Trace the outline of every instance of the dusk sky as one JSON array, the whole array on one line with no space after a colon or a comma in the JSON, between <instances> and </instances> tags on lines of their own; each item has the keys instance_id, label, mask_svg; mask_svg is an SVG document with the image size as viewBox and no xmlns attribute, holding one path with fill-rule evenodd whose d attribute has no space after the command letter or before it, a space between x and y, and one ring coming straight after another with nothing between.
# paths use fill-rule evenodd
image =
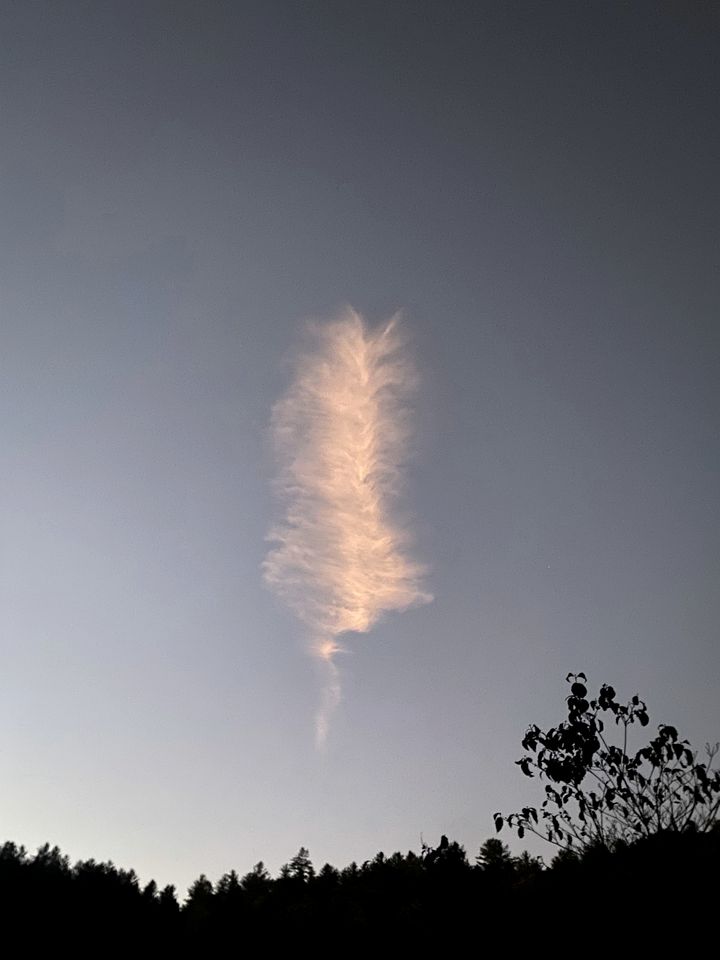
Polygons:
<instances>
[{"instance_id":1,"label":"dusk sky","mask_svg":"<svg viewBox=\"0 0 720 960\"><path fill-rule=\"evenodd\" d=\"M274 873L304 844L315 862L341 865L451 836L472 856L493 830L492 814L539 800L541 788L514 765L526 725L560 721L569 670L647 699L652 723L674 723L696 746L720 738L720 539L720 226L720 14L711 2L457 2L6 0L0 3L0 382L2 391L0 609L0 820L2 836L33 849L47 840L74 858L108 859L183 890L201 873L246 872L261 858ZM348 635L337 661L343 689L322 751L313 727L324 682L304 624L262 580L268 533L280 515L271 431L272 409L290 388L310 322L333 321L349 304L365 317L371 332L402 310L403 355L417 372L409 455L392 517L413 537L407 554L429 568L421 584L435 599L403 612L390 607L368 633Z\"/></svg>"}]
</instances>

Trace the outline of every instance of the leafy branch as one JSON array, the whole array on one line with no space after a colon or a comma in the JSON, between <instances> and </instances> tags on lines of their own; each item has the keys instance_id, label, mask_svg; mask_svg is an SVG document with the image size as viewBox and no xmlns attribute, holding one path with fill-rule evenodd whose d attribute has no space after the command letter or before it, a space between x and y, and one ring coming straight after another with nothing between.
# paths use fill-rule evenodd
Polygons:
<instances>
[{"instance_id":1,"label":"leafy branch","mask_svg":"<svg viewBox=\"0 0 720 960\"><path fill-rule=\"evenodd\" d=\"M599 844L610 848L619 841L630 842L659 832L708 832L717 824L720 811L720 771L712 770L720 745L706 745L706 760L701 763L687 740L681 739L675 726L660 724L656 736L634 753L628 753L628 729L636 723L645 728L650 723L646 703L635 694L626 704L618 702L614 688L603 683L596 698L589 700L585 673L568 674L567 720L545 731L531 724L521 742L526 754L517 762L525 776L546 779L545 798L539 808L527 806L517 813L493 815L497 832L507 824L522 838L528 831L562 848L582 849ZM605 722L614 720L614 728L622 731L619 744L612 742Z\"/></svg>"}]
</instances>

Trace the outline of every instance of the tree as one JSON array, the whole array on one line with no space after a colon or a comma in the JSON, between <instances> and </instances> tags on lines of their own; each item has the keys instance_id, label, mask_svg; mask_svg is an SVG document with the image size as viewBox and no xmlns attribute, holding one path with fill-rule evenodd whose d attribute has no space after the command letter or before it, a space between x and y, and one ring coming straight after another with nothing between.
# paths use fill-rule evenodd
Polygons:
<instances>
[{"instance_id":1,"label":"tree","mask_svg":"<svg viewBox=\"0 0 720 960\"><path fill-rule=\"evenodd\" d=\"M196 911L204 915L208 911L214 895L213 883L207 878L205 874L201 874L199 878L189 888L186 905L191 911Z\"/></svg>"},{"instance_id":2,"label":"tree","mask_svg":"<svg viewBox=\"0 0 720 960\"><path fill-rule=\"evenodd\" d=\"M324 888L333 888L338 885L340 878L340 874L338 870L329 863L325 863L319 872L318 877L319 885Z\"/></svg>"},{"instance_id":3,"label":"tree","mask_svg":"<svg viewBox=\"0 0 720 960\"><path fill-rule=\"evenodd\" d=\"M526 883L535 879L544 869L544 864L542 858L538 857L533 857L526 849L517 857L513 858L513 867L516 880L519 883Z\"/></svg>"},{"instance_id":4,"label":"tree","mask_svg":"<svg viewBox=\"0 0 720 960\"><path fill-rule=\"evenodd\" d=\"M271 875L264 865L263 861L259 861L241 880L241 885L244 891L250 894L266 892L271 882Z\"/></svg>"},{"instance_id":5,"label":"tree","mask_svg":"<svg viewBox=\"0 0 720 960\"><path fill-rule=\"evenodd\" d=\"M151 879L142 891L142 895L145 900L152 902L154 902L157 897L158 893L156 881Z\"/></svg>"},{"instance_id":6,"label":"tree","mask_svg":"<svg viewBox=\"0 0 720 960\"><path fill-rule=\"evenodd\" d=\"M526 755L517 762L525 776L546 779L545 798L539 811L533 806L507 816L494 814L496 828L499 832L505 824L516 829L520 839L527 830L562 848L613 847L618 841L629 842L658 833L710 832L717 824L720 807L720 772L711 770L719 746L706 745L706 761L701 763L687 740L680 740L676 727L660 724L657 735L633 754L628 752L628 729L637 722L644 727L650 723L646 705L636 694L625 705L618 702L614 688L604 683L596 699L588 700L586 674L568 674L571 691L567 699L567 719L546 732L531 724L522 742ZM612 743L611 727L606 731L604 716L613 721L622 743Z\"/></svg>"},{"instance_id":7,"label":"tree","mask_svg":"<svg viewBox=\"0 0 720 960\"><path fill-rule=\"evenodd\" d=\"M498 876L506 876L513 872L513 860L508 847L497 838L490 838L483 843L476 858L476 865L489 875Z\"/></svg>"},{"instance_id":8,"label":"tree","mask_svg":"<svg viewBox=\"0 0 720 960\"><path fill-rule=\"evenodd\" d=\"M298 853L291 859L290 863L284 866L281 871L281 875L286 875L288 878L305 883L312 879L315 875L314 867L310 859L308 848L300 847Z\"/></svg>"},{"instance_id":9,"label":"tree","mask_svg":"<svg viewBox=\"0 0 720 960\"><path fill-rule=\"evenodd\" d=\"M171 916L179 912L179 907L176 896L175 885L166 885L159 894L159 903L164 913L171 915Z\"/></svg>"},{"instance_id":10,"label":"tree","mask_svg":"<svg viewBox=\"0 0 720 960\"><path fill-rule=\"evenodd\" d=\"M216 888L216 895L226 898L234 896L241 889L239 876L235 870L232 870L223 875L217 883Z\"/></svg>"},{"instance_id":11,"label":"tree","mask_svg":"<svg viewBox=\"0 0 720 960\"><path fill-rule=\"evenodd\" d=\"M425 868L447 871L463 871L468 865L465 849L455 841L449 842L447 835L442 835L439 846L435 849L422 842L422 857Z\"/></svg>"}]
</instances>

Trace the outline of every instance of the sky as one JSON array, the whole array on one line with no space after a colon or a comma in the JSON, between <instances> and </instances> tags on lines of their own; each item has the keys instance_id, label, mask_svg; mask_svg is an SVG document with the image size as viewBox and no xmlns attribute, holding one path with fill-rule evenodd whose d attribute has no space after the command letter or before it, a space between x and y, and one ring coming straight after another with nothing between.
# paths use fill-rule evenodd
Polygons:
<instances>
[{"instance_id":1,"label":"sky","mask_svg":"<svg viewBox=\"0 0 720 960\"><path fill-rule=\"evenodd\" d=\"M304 844L316 863L345 864L451 836L473 854L493 830L492 817L541 798L515 764L526 725L560 721L569 670L647 699L652 723L672 722L697 746L718 738L719 399L720 17L711 2L500 2L136 2L0 2L0 643L0 820L3 836L33 848L48 840L75 858L107 859L183 891L197 875L249 870L261 858L274 872ZM434 602L384 617L368 634L350 636L340 663L343 693L322 752L312 733L322 681L302 624L262 580L269 528L279 518L270 427L273 405L288 391L309 322L332 320L349 304L374 328L401 309L405 356L417 371L412 448L396 510L409 529Z\"/></svg>"}]
</instances>

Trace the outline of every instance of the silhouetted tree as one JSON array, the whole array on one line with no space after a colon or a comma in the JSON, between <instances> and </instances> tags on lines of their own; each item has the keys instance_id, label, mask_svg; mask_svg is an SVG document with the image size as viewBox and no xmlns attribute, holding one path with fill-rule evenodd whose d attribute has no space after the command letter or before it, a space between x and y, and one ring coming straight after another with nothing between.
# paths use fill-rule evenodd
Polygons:
<instances>
[{"instance_id":1,"label":"silhouetted tree","mask_svg":"<svg viewBox=\"0 0 720 960\"><path fill-rule=\"evenodd\" d=\"M142 892L143 898L150 901L154 901L157 896L157 885L154 880L150 880L143 890Z\"/></svg>"},{"instance_id":2,"label":"silhouetted tree","mask_svg":"<svg viewBox=\"0 0 720 960\"><path fill-rule=\"evenodd\" d=\"M208 924L213 912L213 905L214 894L213 885L205 875L201 874L199 878L191 885L185 905L184 912L192 932L197 933Z\"/></svg>"},{"instance_id":3,"label":"silhouetted tree","mask_svg":"<svg viewBox=\"0 0 720 960\"><path fill-rule=\"evenodd\" d=\"M708 832L716 826L720 804L720 772L710 769L719 747L706 746L707 762L699 762L687 740L681 740L675 727L661 724L656 737L634 753L628 753L628 729L636 722L645 727L649 722L646 704L635 694L626 705L618 702L614 688L603 684L596 699L588 700L585 673L567 675L572 690L567 698L567 719L545 732L535 725L529 727L522 742L527 754L517 762L525 776L537 774L549 781L541 808L527 807L508 816L494 814L497 831L506 823L515 828L520 839L528 830L561 847L575 846L583 849L599 845L608 847L665 832ZM613 743L602 716L607 714L621 733L621 744Z\"/></svg>"},{"instance_id":4,"label":"silhouetted tree","mask_svg":"<svg viewBox=\"0 0 720 960\"><path fill-rule=\"evenodd\" d=\"M328 884L336 885L339 881L340 876L339 872L335 867L328 863L325 863L318 874L318 881L330 885Z\"/></svg>"},{"instance_id":5,"label":"silhouetted tree","mask_svg":"<svg viewBox=\"0 0 720 960\"><path fill-rule=\"evenodd\" d=\"M289 870L289 876L293 879L306 883L315 876L314 868L309 856L309 852L305 847L301 847L295 857L293 857L288 866Z\"/></svg>"},{"instance_id":6,"label":"silhouetted tree","mask_svg":"<svg viewBox=\"0 0 720 960\"><path fill-rule=\"evenodd\" d=\"M508 847L497 838L489 838L481 845L476 860L476 865L485 872L492 875L501 875L508 876L513 870L513 859Z\"/></svg>"},{"instance_id":7,"label":"silhouetted tree","mask_svg":"<svg viewBox=\"0 0 720 960\"><path fill-rule=\"evenodd\" d=\"M450 877L463 873L468 869L468 863L466 853L463 847L456 842L449 842L447 835L442 835L439 846L434 848L428 846L423 843L422 856L424 868L436 874L441 874L446 880Z\"/></svg>"},{"instance_id":8,"label":"silhouetted tree","mask_svg":"<svg viewBox=\"0 0 720 960\"><path fill-rule=\"evenodd\" d=\"M216 886L215 892L216 896L222 899L228 899L234 897L242 891L238 875L235 870L231 870L220 878Z\"/></svg>"},{"instance_id":9,"label":"silhouetted tree","mask_svg":"<svg viewBox=\"0 0 720 960\"><path fill-rule=\"evenodd\" d=\"M241 887L250 899L257 899L267 894L271 884L271 877L263 862L259 861L250 872L243 876L241 883Z\"/></svg>"},{"instance_id":10,"label":"silhouetted tree","mask_svg":"<svg viewBox=\"0 0 720 960\"><path fill-rule=\"evenodd\" d=\"M166 885L160 893L158 900L160 907L164 915L173 916L179 912L179 905L176 896L176 890L174 885Z\"/></svg>"},{"instance_id":11,"label":"silhouetted tree","mask_svg":"<svg viewBox=\"0 0 720 960\"><path fill-rule=\"evenodd\" d=\"M545 868L544 863L541 857L534 857L526 849L517 857L513 858L513 865L514 883L518 885L533 883L543 871Z\"/></svg>"}]
</instances>

